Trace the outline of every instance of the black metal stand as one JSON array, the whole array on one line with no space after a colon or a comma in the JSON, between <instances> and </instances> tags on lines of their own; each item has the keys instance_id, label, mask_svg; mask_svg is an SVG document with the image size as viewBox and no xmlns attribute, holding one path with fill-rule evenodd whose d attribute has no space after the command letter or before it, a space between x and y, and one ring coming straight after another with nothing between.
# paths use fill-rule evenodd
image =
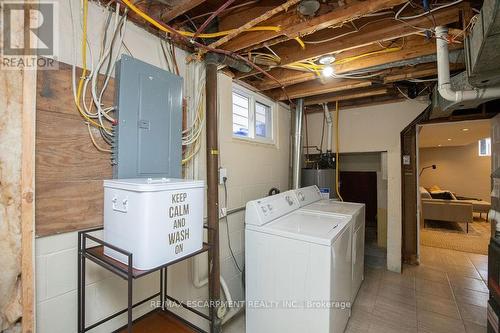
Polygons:
<instances>
[{"instance_id":1,"label":"black metal stand","mask_svg":"<svg viewBox=\"0 0 500 333\"><path fill-rule=\"evenodd\" d=\"M94 229L78 232L78 333L84 333L95 328L120 315L127 313L128 320L126 325L116 331L117 332L125 330L129 333L133 332L133 309L138 306L159 296L161 303L161 309L157 309L152 311L162 311L180 321L196 332L207 333L207 332L173 313L164 306L167 301L172 302L186 309L212 323L213 319L209 316L195 309L168 295L167 288L167 280L168 266L175 264L202 253L209 251L210 247L205 242L202 249L179 259L164 265L159 266L149 270L138 270L133 268L133 254L106 242L90 234L90 233L104 229L101 227ZM128 294L127 308L117 312L89 326L85 326L85 304L86 264L87 259L108 270L126 280L127 280ZM152 273L160 270L160 284L159 292L133 304L133 280ZM122 263L104 255L104 248L106 247L127 256L127 264ZM88 247L88 240L99 244L95 246ZM148 315L142 317L135 320L138 321Z\"/></svg>"}]
</instances>

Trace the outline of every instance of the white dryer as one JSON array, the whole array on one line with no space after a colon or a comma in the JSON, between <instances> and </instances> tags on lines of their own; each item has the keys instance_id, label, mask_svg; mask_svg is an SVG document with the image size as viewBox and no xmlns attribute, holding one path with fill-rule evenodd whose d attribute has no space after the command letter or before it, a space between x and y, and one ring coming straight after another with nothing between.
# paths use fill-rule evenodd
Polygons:
<instances>
[{"instance_id":1,"label":"white dryer","mask_svg":"<svg viewBox=\"0 0 500 333\"><path fill-rule=\"evenodd\" d=\"M351 244L349 232L349 218L342 216L334 216L298 210L300 206L293 192L289 191L280 194L248 202L246 208L245 247L246 301L246 332L273 333L279 332L294 333L312 332L319 333L343 333L348 322L351 284Z\"/></svg>"},{"instance_id":2,"label":"white dryer","mask_svg":"<svg viewBox=\"0 0 500 333\"><path fill-rule=\"evenodd\" d=\"M348 216L352 218L351 228L352 244L352 285L351 300L353 303L364 277L364 256L365 234L365 205L357 203L341 202L335 199L323 199L318 187L314 185L298 189L294 191L298 200L302 210L323 213L328 213L338 215Z\"/></svg>"}]
</instances>

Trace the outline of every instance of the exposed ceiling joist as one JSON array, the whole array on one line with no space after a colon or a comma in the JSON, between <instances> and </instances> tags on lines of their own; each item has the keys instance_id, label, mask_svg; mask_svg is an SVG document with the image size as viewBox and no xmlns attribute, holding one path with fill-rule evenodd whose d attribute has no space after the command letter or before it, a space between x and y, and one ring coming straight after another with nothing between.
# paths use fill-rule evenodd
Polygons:
<instances>
[{"instance_id":1,"label":"exposed ceiling joist","mask_svg":"<svg viewBox=\"0 0 500 333\"><path fill-rule=\"evenodd\" d=\"M305 20L294 13L283 13L272 18L265 24L272 25L276 25L282 27L280 32L268 31L247 33L232 40L224 45L224 49L231 51L237 51L266 41L284 35L290 38L309 34L315 31L338 25L365 15L396 6L407 1L405 0L373 0L369 1L356 1L334 10L326 14L318 16L308 20Z\"/></svg>"},{"instance_id":2,"label":"exposed ceiling joist","mask_svg":"<svg viewBox=\"0 0 500 333\"><path fill-rule=\"evenodd\" d=\"M228 42L239 35L243 32L270 18L277 14L288 10L292 6L298 3L301 0L288 0L283 4L272 9L253 19L241 26L237 28L231 33L209 45L212 48L216 48Z\"/></svg>"},{"instance_id":3,"label":"exposed ceiling joist","mask_svg":"<svg viewBox=\"0 0 500 333\"><path fill-rule=\"evenodd\" d=\"M339 92L335 93L323 94L305 98L304 103L306 106L341 101L349 100L372 96L384 95L388 93L390 89L386 85L381 87L373 87L357 89L346 91Z\"/></svg>"},{"instance_id":4,"label":"exposed ceiling joist","mask_svg":"<svg viewBox=\"0 0 500 333\"><path fill-rule=\"evenodd\" d=\"M386 53L376 54L339 65L334 66L337 74L341 74L356 71L365 70L369 68L376 68L377 66L398 67L402 66L401 61L420 58L424 61L434 63L435 59L428 60L422 57L434 54L436 51L435 41L427 41L423 36L412 36L406 38L404 46L402 50ZM280 68L271 69L269 73L275 77L285 86L316 80L318 76L311 72L305 72ZM337 58L340 60L344 59L375 50L380 49L380 47L369 46L349 51ZM266 90L278 88L279 84L275 81L266 78L253 84L258 90ZM450 45L450 49L457 49L462 47L461 44ZM425 77L421 75L418 77Z\"/></svg>"},{"instance_id":5,"label":"exposed ceiling joist","mask_svg":"<svg viewBox=\"0 0 500 333\"><path fill-rule=\"evenodd\" d=\"M339 102L339 106L340 110L363 107L374 105L386 104L399 102L406 99L399 94L395 93L388 93L390 94L379 95L360 98L349 100ZM315 105L306 107L306 113L308 114L320 112L324 112L322 107ZM330 103L328 108L332 109L336 106L332 103Z\"/></svg>"},{"instance_id":6,"label":"exposed ceiling joist","mask_svg":"<svg viewBox=\"0 0 500 333\"><path fill-rule=\"evenodd\" d=\"M167 23L172 20L181 15L187 12L197 6L206 1L204 0L179 0L177 1L172 1L172 8L164 13L161 17L162 20Z\"/></svg>"},{"instance_id":7,"label":"exposed ceiling joist","mask_svg":"<svg viewBox=\"0 0 500 333\"><path fill-rule=\"evenodd\" d=\"M417 79L437 75L437 64L434 62L430 63L422 64L410 67L402 68L395 68L390 71L384 78L384 83L391 83L411 79ZM460 63L450 63L450 70L461 70L465 68L464 64Z\"/></svg>"},{"instance_id":8,"label":"exposed ceiling joist","mask_svg":"<svg viewBox=\"0 0 500 333\"><path fill-rule=\"evenodd\" d=\"M292 41L291 41L274 46L274 51L281 57L281 65L283 65L315 58L322 55L335 53L383 41L392 40L397 38L411 35L416 33L414 26L425 28L431 28L437 25L445 25L459 21L459 9L456 7L451 7L438 11L433 14L434 21L425 16L404 22L394 21L391 25L384 21L372 24L369 29L360 33L330 42L318 44L308 44L306 49L302 49Z\"/></svg>"},{"instance_id":9,"label":"exposed ceiling joist","mask_svg":"<svg viewBox=\"0 0 500 333\"><path fill-rule=\"evenodd\" d=\"M286 89L286 93L280 88L269 91L267 95L276 100L285 100L289 98L292 99L310 96L338 91L353 89L371 86L372 82L365 80L337 79L331 79L324 83L317 81L311 81L304 83L290 86Z\"/></svg>"}]
</instances>

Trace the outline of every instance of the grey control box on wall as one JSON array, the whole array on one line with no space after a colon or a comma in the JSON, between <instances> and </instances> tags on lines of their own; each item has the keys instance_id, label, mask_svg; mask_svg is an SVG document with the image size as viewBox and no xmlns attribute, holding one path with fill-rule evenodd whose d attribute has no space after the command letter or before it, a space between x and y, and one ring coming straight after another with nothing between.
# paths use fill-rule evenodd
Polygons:
<instances>
[{"instance_id":1,"label":"grey control box on wall","mask_svg":"<svg viewBox=\"0 0 500 333\"><path fill-rule=\"evenodd\" d=\"M113 178L136 178L159 177L181 178L181 165L182 151L181 147L182 125L182 93L183 79L179 76L126 55L122 55L116 66L115 81L115 98L117 110L116 114L117 120L114 130L114 139L112 152Z\"/></svg>"}]
</instances>

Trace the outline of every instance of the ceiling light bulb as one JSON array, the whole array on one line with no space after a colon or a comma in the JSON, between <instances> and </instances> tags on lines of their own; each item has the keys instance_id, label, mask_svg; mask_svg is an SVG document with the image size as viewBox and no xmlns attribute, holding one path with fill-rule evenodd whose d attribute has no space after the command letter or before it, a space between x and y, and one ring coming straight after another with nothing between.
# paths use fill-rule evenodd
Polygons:
<instances>
[{"instance_id":1,"label":"ceiling light bulb","mask_svg":"<svg viewBox=\"0 0 500 333\"><path fill-rule=\"evenodd\" d=\"M450 138L448 138L447 141L452 141L452 139Z\"/></svg>"},{"instance_id":2,"label":"ceiling light bulb","mask_svg":"<svg viewBox=\"0 0 500 333\"><path fill-rule=\"evenodd\" d=\"M438 147L442 147L442 145L440 144L438 144Z\"/></svg>"},{"instance_id":3,"label":"ceiling light bulb","mask_svg":"<svg viewBox=\"0 0 500 333\"><path fill-rule=\"evenodd\" d=\"M319 58L318 61L320 64L324 65L328 65L332 64L335 60L336 59L334 55L328 54L329 55L324 55Z\"/></svg>"},{"instance_id":4,"label":"ceiling light bulb","mask_svg":"<svg viewBox=\"0 0 500 333\"><path fill-rule=\"evenodd\" d=\"M332 66L325 66L322 71L322 75L325 77L331 77L333 75L334 71L334 70Z\"/></svg>"},{"instance_id":5,"label":"ceiling light bulb","mask_svg":"<svg viewBox=\"0 0 500 333\"><path fill-rule=\"evenodd\" d=\"M465 132L468 131L470 130L467 128L464 128L461 130Z\"/></svg>"}]
</instances>

